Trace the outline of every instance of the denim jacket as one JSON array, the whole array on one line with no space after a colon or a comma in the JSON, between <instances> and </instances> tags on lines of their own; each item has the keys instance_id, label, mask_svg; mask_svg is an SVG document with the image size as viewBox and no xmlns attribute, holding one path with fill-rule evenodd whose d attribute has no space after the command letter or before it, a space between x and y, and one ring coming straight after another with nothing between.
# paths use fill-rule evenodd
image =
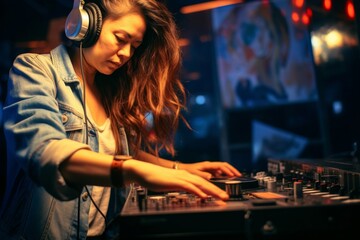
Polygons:
<instances>
[{"instance_id":1,"label":"denim jacket","mask_svg":"<svg viewBox=\"0 0 360 240\"><path fill-rule=\"evenodd\" d=\"M79 149L91 149L98 152L98 136L96 130L88 126L88 144L85 144L85 134L86 128L83 111L82 88L73 68L66 46L60 45L48 54L38 54L30 53L19 55L15 60L10 72L9 77L7 98L4 107L4 128L7 145L7 168L6 191L0 213L0 239L77 239L78 229L78 207L80 202L80 218L79 229L80 239L86 238L88 227L88 216L91 200L83 186L69 185L63 178L58 169L59 164ZM107 213L107 220L113 219L121 209L124 197L122 189L112 189L109 209ZM128 153L125 131L121 128L123 135L121 140L126 142L125 148ZM88 186L90 193L92 188Z\"/></svg>"}]
</instances>

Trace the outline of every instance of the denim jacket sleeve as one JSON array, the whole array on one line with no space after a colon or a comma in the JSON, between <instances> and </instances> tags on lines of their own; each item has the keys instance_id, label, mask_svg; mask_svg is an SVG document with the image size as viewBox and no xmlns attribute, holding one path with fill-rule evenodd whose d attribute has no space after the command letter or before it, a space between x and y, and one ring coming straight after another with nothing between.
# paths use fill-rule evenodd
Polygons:
<instances>
[{"instance_id":1,"label":"denim jacket sleeve","mask_svg":"<svg viewBox=\"0 0 360 240\"><path fill-rule=\"evenodd\" d=\"M17 57L9 73L8 94L4 110L4 127L6 139L8 147L8 158L20 167L37 184L44 187L48 192L56 198L62 200L67 200L74 199L80 195L82 186L70 186L65 182L58 169L59 164L77 150L84 148L89 148L89 146L83 143L69 139L63 121L63 115L60 109L57 97L59 84L64 85L51 62L49 55L29 54L24 54Z\"/></svg>"}]
</instances>

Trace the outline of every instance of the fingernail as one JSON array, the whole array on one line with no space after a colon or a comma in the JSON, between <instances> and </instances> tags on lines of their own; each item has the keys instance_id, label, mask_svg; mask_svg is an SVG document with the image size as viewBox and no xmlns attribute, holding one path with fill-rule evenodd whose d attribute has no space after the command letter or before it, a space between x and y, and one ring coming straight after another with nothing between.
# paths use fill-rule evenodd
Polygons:
<instances>
[{"instance_id":1,"label":"fingernail","mask_svg":"<svg viewBox=\"0 0 360 240\"><path fill-rule=\"evenodd\" d=\"M224 192L225 193L223 193L220 195L221 199L225 199L224 200L229 198L229 195L228 194Z\"/></svg>"}]
</instances>

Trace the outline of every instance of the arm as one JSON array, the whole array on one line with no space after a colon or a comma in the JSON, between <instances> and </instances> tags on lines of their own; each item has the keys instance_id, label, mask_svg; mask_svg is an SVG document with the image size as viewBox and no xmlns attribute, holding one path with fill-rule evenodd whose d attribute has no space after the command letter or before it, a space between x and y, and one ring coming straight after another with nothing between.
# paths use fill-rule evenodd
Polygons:
<instances>
[{"instance_id":1,"label":"arm","mask_svg":"<svg viewBox=\"0 0 360 240\"><path fill-rule=\"evenodd\" d=\"M9 72L8 89L6 102L3 109L4 117L4 132L6 137L8 158L13 161L9 161L9 165L15 172L21 169L35 184L42 186L52 195L59 199L67 200L76 198L81 190L80 186L67 186L58 170L58 165L74 152L80 149L89 148L86 144L69 140L66 135L67 133L63 123L62 113L59 110L59 103L55 100L58 93L58 87L61 82L61 77L55 70L48 55L28 54L18 56L14 61L14 65ZM76 129L73 124L74 131L81 129L82 121L78 116L79 125Z\"/></svg>"},{"instance_id":2,"label":"arm","mask_svg":"<svg viewBox=\"0 0 360 240\"><path fill-rule=\"evenodd\" d=\"M37 184L44 187L50 194L61 200L70 200L78 197L84 185L96 185L111 186L111 174L112 156L94 152L85 144L67 138L67 131L63 123L65 119L60 111L60 103L56 101L56 97L59 92L58 87L67 88L61 80L61 76L53 69L49 58L34 54L18 57L10 73L9 84L9 91L6 105L4 109L4 123L8 146L9 156L17 162L13 165L20 168ZM136 160L125 161L121 172L125 183L136 182L154 191L175 190L184 190L198 195L202 197L209 194L226 200L227 195L224 191L207 181L186 171L180 171ZM75 133L82 129L82 119L74 114L70 127Z\"/></svg>"},{"instance_id":3,"label":"arm","mask_svg":"<svg viewBox=\"0 0 360 240\"><path fill-rule=\"evenodd\" d=\"M177 169L181 169L186 170L192 173L200 176L206 179L210 179L212 177L216 177L224 175L230 177L241 176L240 172L230 164L226 162L212 161L202 161L195 163L175 163L178 164ZM140 150L137 156L137 159L162 166L168 168L174 168L174 161L167 160L150 154Z\"/></svg>"},{"instance_id":4,"label":"arm","mask_svg":"<svg viewBox=\"0 0 360 240\"><path fill-rule=\"evenodd\" d=\"M174 168L174 161L172 161L161 158L140 150L137 155L136 158L143 161L154 164L164 167L169 168Z\"/></svg>"},{"instance_id":5,"label":"arm","mask_svg":"<svg viewBox=\"0 0 360 240\"><path fill-rule=\"evenodd\" d=\"M125 161L122 166L122 173L125 184L134 182L154 191L185 191L196 194L200 197L204 198L210 195L224 200L228 199L227 193L203 178L184 170L177 170L160 166L154 164L133 159ZM76 152L69 158L61 163L60 167L60 171L65 179L69 184L82 185L96 185L111 186L111 168L113 157L109 155L98 153L83 149Z\"/></svg>"}]
</instances>

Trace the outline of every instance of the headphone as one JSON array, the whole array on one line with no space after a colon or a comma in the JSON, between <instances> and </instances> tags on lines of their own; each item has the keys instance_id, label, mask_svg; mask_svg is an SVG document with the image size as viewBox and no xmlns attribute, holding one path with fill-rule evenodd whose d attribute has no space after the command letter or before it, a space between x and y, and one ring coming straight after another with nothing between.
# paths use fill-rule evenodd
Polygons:
<instances>
[{"instance_id":1,"label":"headphone","mask_svg":"<svg viewBox=\"0 0 360 240\"><path fill-rule=\"evenodd\" d=\"M82 43L83 47L89 47L93 45L98 39L101 31L102 23L102 14L100 9L98 5L94 3L87 3L85 4L84 0L74 0L73 8L69 14L66 20L65 27L65 33L66 37L72 40L76 43Z\"/></svg>"}]
</instances>

